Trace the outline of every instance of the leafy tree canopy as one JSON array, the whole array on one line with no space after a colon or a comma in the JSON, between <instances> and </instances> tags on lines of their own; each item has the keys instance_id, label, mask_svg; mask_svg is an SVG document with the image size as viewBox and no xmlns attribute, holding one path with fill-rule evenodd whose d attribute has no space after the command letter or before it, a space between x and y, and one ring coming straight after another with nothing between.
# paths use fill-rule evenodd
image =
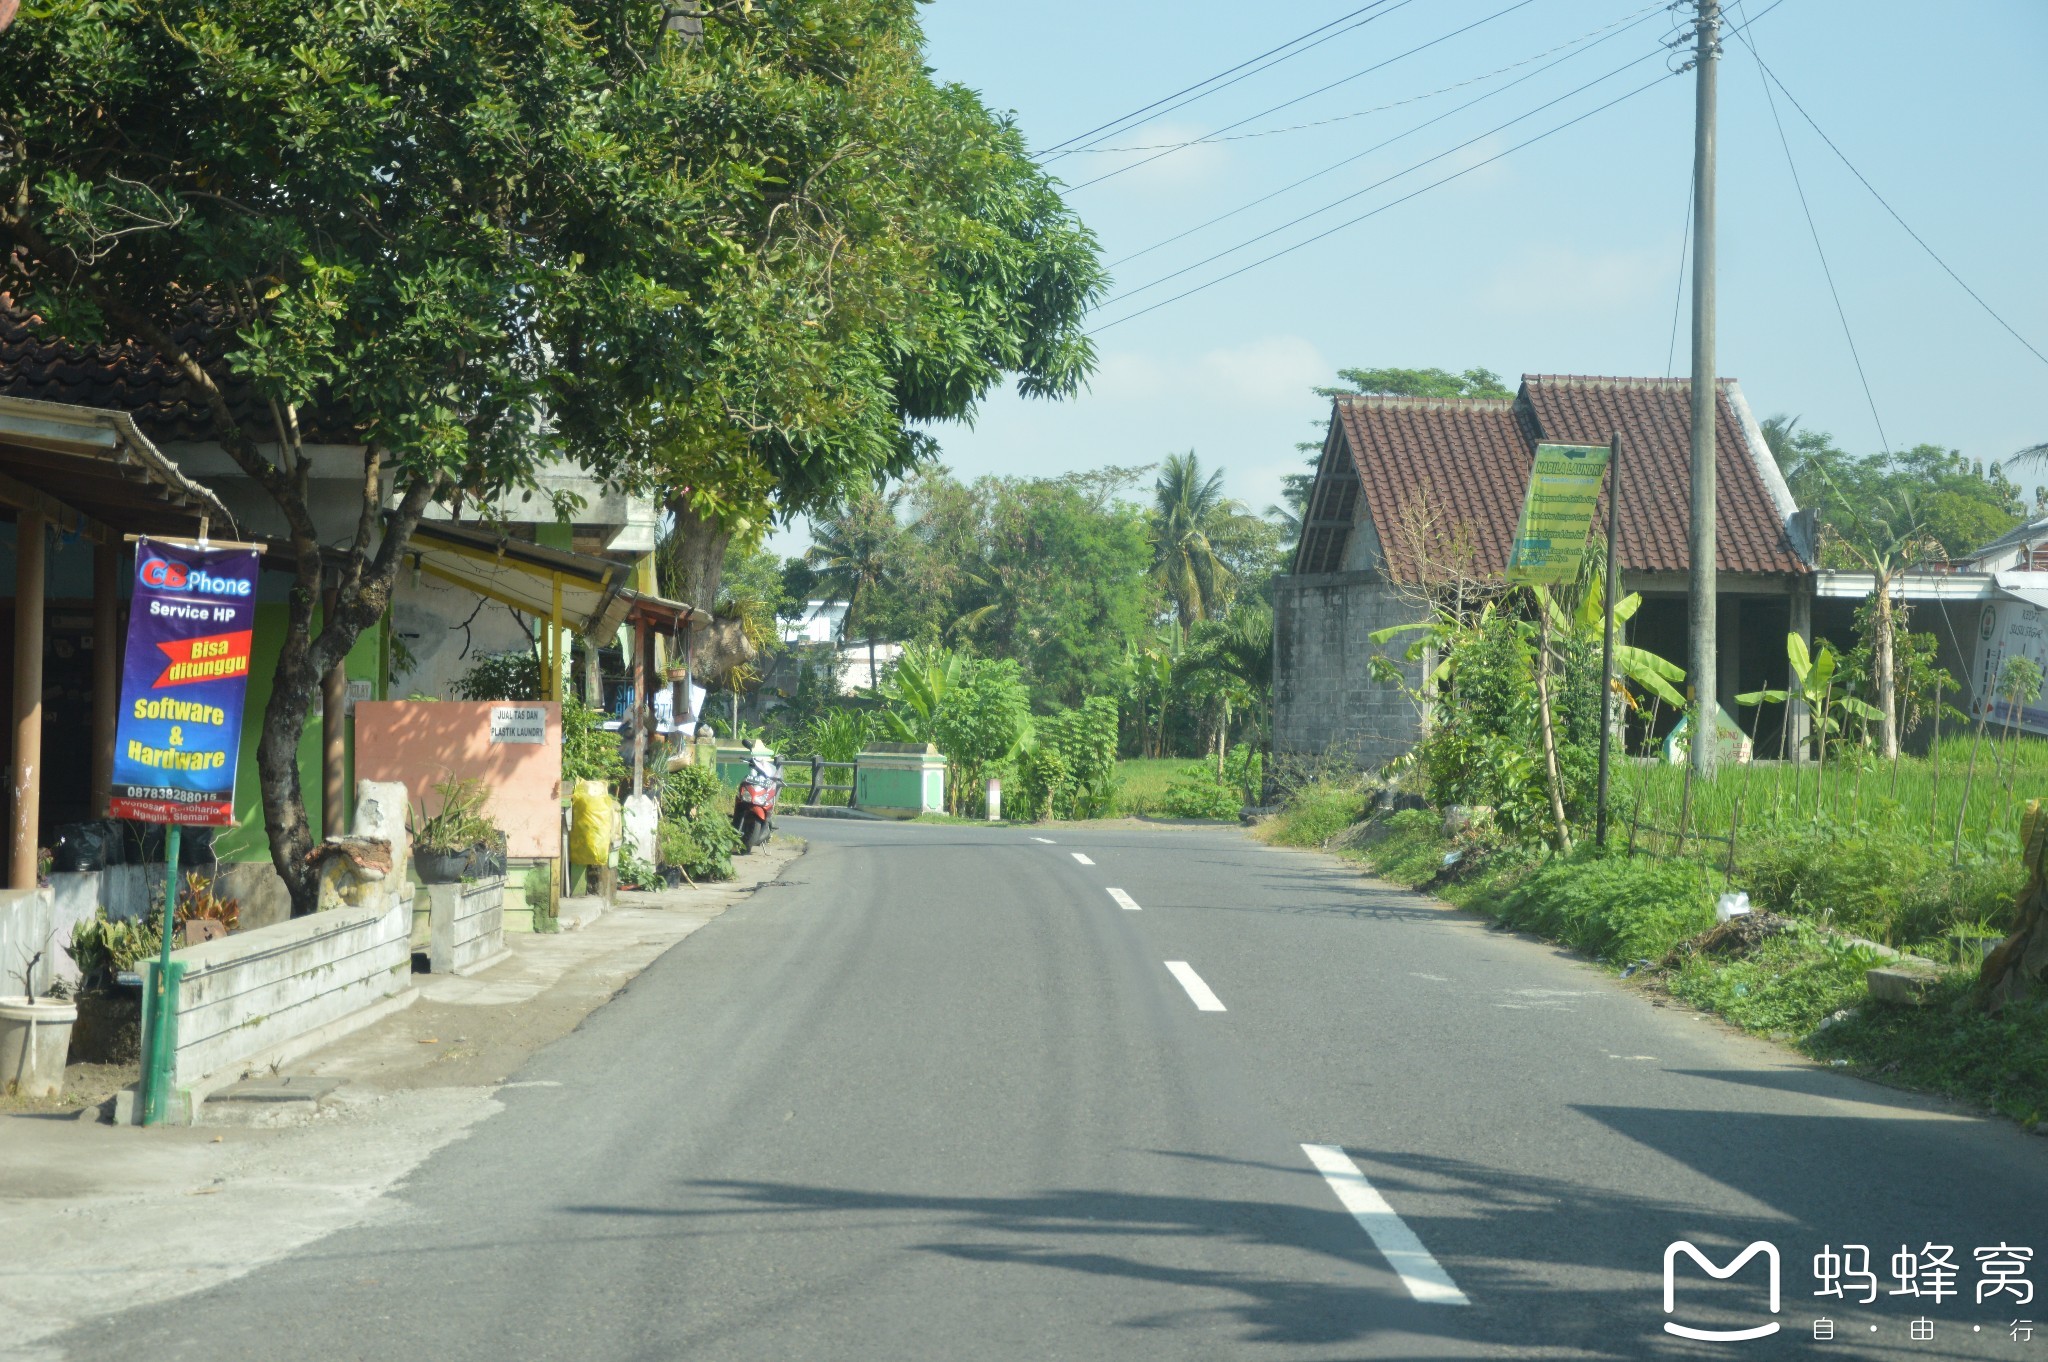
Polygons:
<instances>
[{"instance_id":1,"label":"leafy tree canopy","mask_svg":"<svg viewBox=\"0 0 2048 1362\"><path fill-rule=\"evenodd\" d=\"M1826 432L1802 428L1797 417L1778 415L1761 423L1764 436L1797 503L1815 510L1824 529L1841 546L1837 554L1852 557L1857 544L1883 537L1903 507L1911 504L1919 531L1949 557L1959 557L1992 541L2019 523L2027 511L2020 489L1998 465L1969 460L1960 451L1926 443L1892 454L1855 455L1841 449ZM1857 566L1845 558L1827 566Z\"/></svg>"},{"instance_id":2,"label":"leafy tree canopy","mask_svg":"<svg viewBox=\"0 0 2048 1362\"><path fill-rule=\"evenodd\" d=\"M1510 398L1515 394L1503 384L1500 375L1483 368L1473 368L1456 375L1438 368L1415 369L1393 368L1345 368L1338 371L1339 384L1315 389L1318 394L1328 397L1352 395L1440 398Z\"/></svg>"}]
</instances>

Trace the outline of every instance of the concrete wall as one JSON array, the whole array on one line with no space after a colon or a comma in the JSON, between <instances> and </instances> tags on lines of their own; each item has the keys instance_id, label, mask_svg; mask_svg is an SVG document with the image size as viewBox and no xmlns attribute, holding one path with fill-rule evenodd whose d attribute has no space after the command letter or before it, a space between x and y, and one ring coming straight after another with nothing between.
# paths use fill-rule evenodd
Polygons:
<instances>
[{"instance_id":1,"label":"concrete wall","mask_svg":"<svg viewBox=\"0 0 2048 1362\"><path fill-rule=\"evenodd\" d=\"M172 957L186 966L179 997L174 1083L185 1088L335 1022L410 987L411 961L408 941L413 909L409 896L375 908L342 908L176 950Z\"/></svg>"},{"instance_id":2,"label":"concrete wall","mask_svg":"<svg viewBox=\"0 0 2048 1362\"><path fill-rule=\"evenodd\" d=\"M504 953L503 928L506 878L500 877L471 883L429 885L429 956L432 973L466 974Z\"/></svg>"},{"instance_id":3,"label":"concrete wall","mask_svg":"<svg viewBox=\"0 0 2048 1362\"><path fill-rule=\"evenodd\" d=\"M1367 663L1376 652L1395 662L1411 686L1419 685L1423 667L1403 659L1404 640L1376 647L1367 636L1378 629L1419 619L1419 610L1371 573L1349 572L1325 575L1281 577L1275 584L1274 745L1277 753L1347 752L1360 766L1375 766L1406 753L1421 733L1418 708L1397 686L1370 680Z\"/></svg>"},{"instance_id":4,"label":"concrete wall","mask_svg":"<svg viewBox=\"0 0 2048 1362\"><path fill-rule=\"evenodd\" d=\"M30 890L0 890L0 996L19 996L24 990L24 975L30 972L28 961L41 954L33 969L34 991L40 996L56 981L76 984L79 973L67 950L75 923L94 917L98 907L100 875L96 872L53 874L49 885Z\"/></svg>"},{"instance_id":5,"label":"concrete wall","mask_svg":"<svg viewBox=\"0 0 2048 1362\"><path fill-rule=\"evenodd\" d=\"M414 805L431 817L441 806L432 786L450 776L481 779L491 794L486 816L506 833L509 856L554 858L560 854L561 762L560 706L548 701L521 705L545 712L545 736L542 742L492 742L489 721L494 702L360 702L355 711L358 775L361 780L403 782Z\"/></svg>"}]
</instances>

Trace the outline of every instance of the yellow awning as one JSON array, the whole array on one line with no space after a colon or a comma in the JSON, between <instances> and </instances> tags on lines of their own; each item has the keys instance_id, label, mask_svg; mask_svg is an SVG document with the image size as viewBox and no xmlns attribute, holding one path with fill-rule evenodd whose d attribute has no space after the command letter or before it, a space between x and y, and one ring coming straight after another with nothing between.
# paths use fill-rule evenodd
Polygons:
<instances>
[{"instance_id":1,"label":"yellow awning","mask_svg":"<svg viewBox=\"0 0 2048 1362\"><path fill-rule=\"evenodd\" d=\"M632 589L634 566L514 539L485 524L424 520L415 530L406 551L407 558L424 573L545 621L559 616L562 625L594 639L607 639L629 621L643 620L659 630L696 627L709 622L709 614L688 605Z\"/></svg>"}]
</instances>

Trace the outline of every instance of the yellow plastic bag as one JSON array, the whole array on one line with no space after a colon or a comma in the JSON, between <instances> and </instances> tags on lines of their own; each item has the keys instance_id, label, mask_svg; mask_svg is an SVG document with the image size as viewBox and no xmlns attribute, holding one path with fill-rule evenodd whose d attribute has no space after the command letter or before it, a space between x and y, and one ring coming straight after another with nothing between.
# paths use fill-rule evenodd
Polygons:
<instances>
[{"instance_id":1,"label":"yellow plastic bag","mask_svg":"<svg viewBox=\"0 0 2048 1362\"><path fill-rule=\"evenodd\" d=\"M604 782L591 780L575 782L571 797L571 822L570 857L573 864L602 865L609 861L610 851L619 829L619 811Z\"/></svg>"}]
</instances>

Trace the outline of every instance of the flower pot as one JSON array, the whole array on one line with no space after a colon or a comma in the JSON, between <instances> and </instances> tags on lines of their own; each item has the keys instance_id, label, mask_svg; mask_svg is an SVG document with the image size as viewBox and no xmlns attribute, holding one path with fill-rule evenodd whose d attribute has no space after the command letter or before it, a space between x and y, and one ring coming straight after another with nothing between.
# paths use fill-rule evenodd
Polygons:
<instances>
[{"instance_id":1,"label":"flower pot","mask_svg":"<svg viewBox=\"0 0 2048 1362\"><path fill-rule=\"evenodd\" d=\"M451 850L415 849L413 856L414 865L421 881L427 884L440 884L459 883L468 872L472 849L462 848Z\"/></svg>"},{"instance_id":2,"label":"flower pot","mask_svg":"<svg viewBox=\"0 0 2048 1362\"><path fill-rule=\"evenodd\" d=\"M33 1001L19 995L0 999L0 1094L34 1097L55 1097L61 1093L76 1008L70 1001L42 1000Z\"/></svg>"}]
</instances>

